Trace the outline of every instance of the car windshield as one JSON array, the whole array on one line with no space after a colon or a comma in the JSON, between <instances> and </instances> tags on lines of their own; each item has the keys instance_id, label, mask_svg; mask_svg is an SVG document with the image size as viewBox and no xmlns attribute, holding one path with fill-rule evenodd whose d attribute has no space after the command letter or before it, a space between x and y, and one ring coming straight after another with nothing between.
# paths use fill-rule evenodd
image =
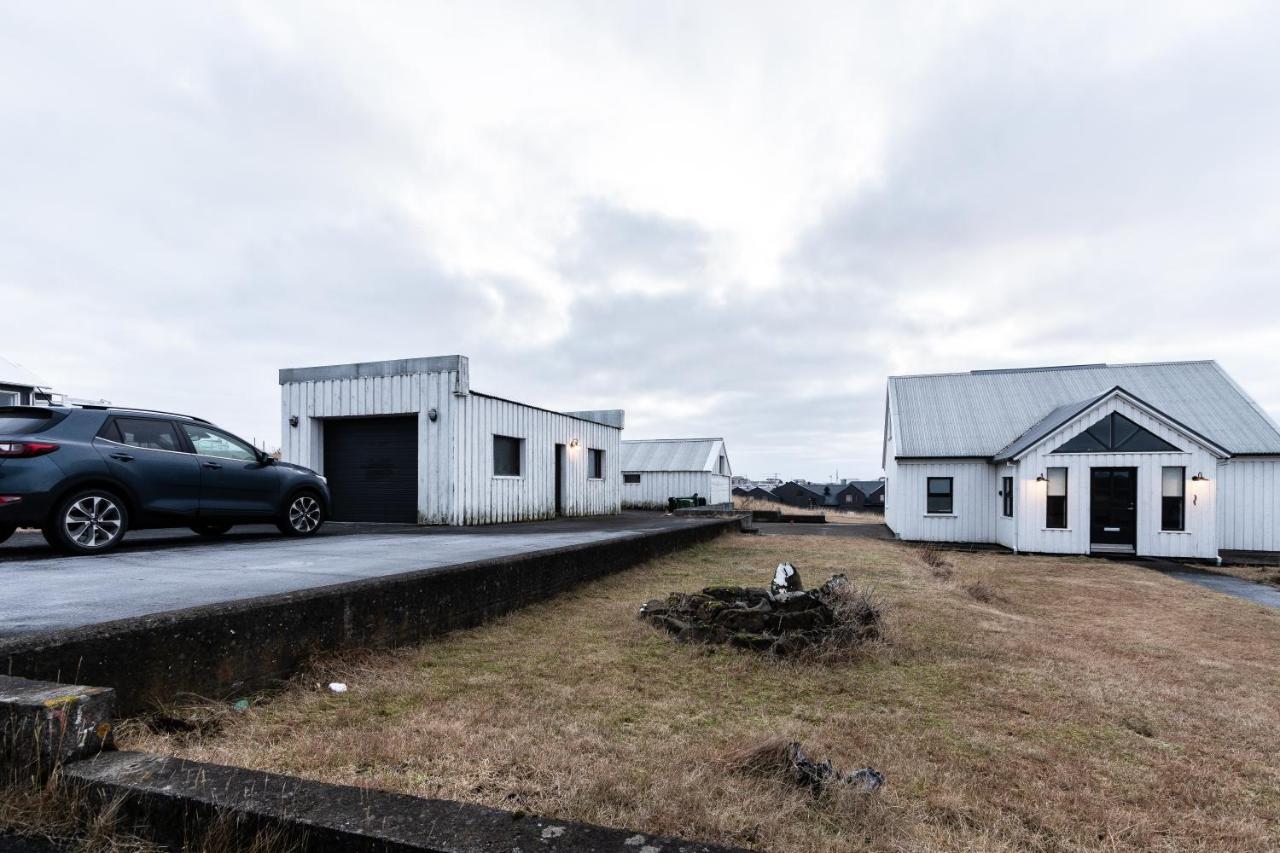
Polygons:
<instances>
[{"instance_id":1,"label":"car windshield","mask_svg":"<svg viewBox=\"0 0 1280 853\"><path fill-rule=\"evenodd\" d=\"M258 458L256 451L248 445L229 435L209 428L186 424L182 424L184 429L198 454L229 459L256 462Z\"/></svg>"},{"instance_id":2,"label":"car windshield","mask_svg":"<svg viewBox=\"0 0 1280 853\"><path fill-rule=\"evenodd\" d=\"M51 427L58 423L64 416L56 412L24 411L7 411L0 410L0 435L23 435L42 431Z\"/></svg>"}]
</instances>

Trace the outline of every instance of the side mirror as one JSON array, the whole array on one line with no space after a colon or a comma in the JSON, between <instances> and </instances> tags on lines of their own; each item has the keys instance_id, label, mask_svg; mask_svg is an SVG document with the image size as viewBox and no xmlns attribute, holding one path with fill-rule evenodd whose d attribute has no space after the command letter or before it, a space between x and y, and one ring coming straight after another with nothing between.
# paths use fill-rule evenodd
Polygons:
<instances>
[{"instance_id":1,"label":"side mirror","mask_svg":"<svg viewBox=\"0 0 1280 853\"><path fill-rule=\"evenodd\" d=\"M275 464L276 460L273 456L263 451L258 451L259 459L260 464L267 466Z\"/></svg>"}]
</instances>

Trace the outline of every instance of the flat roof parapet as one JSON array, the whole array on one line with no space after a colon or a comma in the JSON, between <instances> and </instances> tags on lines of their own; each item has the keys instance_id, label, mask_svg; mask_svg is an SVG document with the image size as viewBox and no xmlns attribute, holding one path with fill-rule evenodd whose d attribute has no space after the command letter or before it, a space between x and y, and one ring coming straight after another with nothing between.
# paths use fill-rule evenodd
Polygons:
<instances>
[{"instance_id":1,"label":"flat roof parapet","mask_svg":"<svg viewBox=\"0 0 1280 853\"><path fill-rule=\"evenodd\" d=\"M467 372L468 357L460 355L447 355L322 366L279 369L279 385L298 382L327 381L430 373Z\"/></svg>"}]
</instances>

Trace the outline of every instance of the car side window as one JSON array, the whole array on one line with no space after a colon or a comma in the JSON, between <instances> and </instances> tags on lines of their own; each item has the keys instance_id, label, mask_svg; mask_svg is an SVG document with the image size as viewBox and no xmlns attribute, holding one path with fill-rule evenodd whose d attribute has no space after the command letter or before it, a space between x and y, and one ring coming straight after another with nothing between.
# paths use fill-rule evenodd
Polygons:
<instances>
[{"instance_id":1,"label":"car side window","mask_svg":"<svg viewBox=\"0 0 1280 853\"><path fill-rule=\"evenodd\" d=\"M220 458L242 461L258 461L258 453L247 444L226 434L207 427L183 423L183 428L198 454Z\"/></svg>"},{"instance_id":2,"label":"car side window","mask_svg":"<svg viewBox=\"0 0 1280 853\"><path fill-rule=\"evenodd\" d=\"M114 422L114 430L108 430L104 436L137 448L180 452L184 450L172 423L167 421L139 418L116 418Z\"/></svg>"}]
</instances>

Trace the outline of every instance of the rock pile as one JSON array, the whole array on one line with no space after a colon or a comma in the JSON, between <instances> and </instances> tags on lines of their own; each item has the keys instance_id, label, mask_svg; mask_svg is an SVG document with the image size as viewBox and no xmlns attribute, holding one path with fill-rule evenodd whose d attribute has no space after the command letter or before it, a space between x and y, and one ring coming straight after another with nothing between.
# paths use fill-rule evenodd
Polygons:
<instances>
[{"instance_id":1,"label":"rock pile","mask_svg":"<svg viewBox=\"0 0 1280 853\"><path fill-rule=\"evenodd\" d=\"M851 590L844 574L835 575L815 590L805 591L798 571L789 562L778 565L771 587L711 586L695 594L672 593L665 599L653 599L640 608L640 618L668 631L682 642L717 643L784 656L793 655L838 633L842 639L863 642L880 638L880 614L873 608L843 607L842 597Z\"/></svg>"}]
</instances>

